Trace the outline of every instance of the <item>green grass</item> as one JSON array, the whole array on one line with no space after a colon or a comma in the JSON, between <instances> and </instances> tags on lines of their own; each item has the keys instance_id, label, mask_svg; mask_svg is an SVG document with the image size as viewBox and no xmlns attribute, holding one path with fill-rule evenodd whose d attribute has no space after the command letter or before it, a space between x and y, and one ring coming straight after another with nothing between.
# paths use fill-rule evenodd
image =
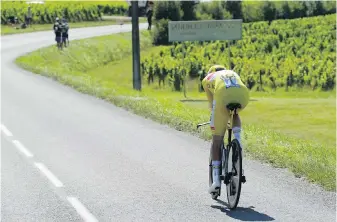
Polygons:
<instances>
[{"instance_id":1,"label":"green grass","mask_svg":"<svg viewBox=\"0 0 337 222\"><path fill-rule=\"evenodd\" d=\"M125 24L131 23L131 18L129 17L117 16L103 16L103 20L101 21L80 22L76 23L69 23L69 25L71 29L75 28L92 27L98 26L115 25L120 24L122 21L124 25ZM1 35L6 35L23 33L27 33L39 31L52 30L52 24L33 24L32 26L25 29L17 29L13 27L4 25L1 25ZM140 17L138 22L147 22L146 18L142 17Z\"/></svg>"},{"instance_id":2,"label":"green grass","mask_svg":"<svg viewBox=\"0 0 337 222\"><path fill-rule=\"evenodd\" d=\"M335 144L335 135L333 131L335 128L335 112L336 102L334 98L329 99L293 98L267 98L257 97L255 95L247 108L241 114L243 121L249 124L258 125L262 123L264 127L271 129L275 132L281 133L286 136L315 142L316 141L332 148ZM204 102L187 102L188 105L200 108L204 108L208 105L206 101Z\"/></svg>"},{"instance_id":3,"label":"green grass","mask_svg":"<svg viewBox=\"0 0 337 222\"><path fill-rule=\"evenodd\" d=\"M132 78L131 33L118 34L76 41L72 43L71 47L60 52L54 47L47 47L28 54L17 59L17 63L22 67L44 76L48 76L81 92L93 95L108 101L140 115L170 126L178 130L189 132L202 138L211 139L209 129L206 127L197 131L195 125L200 122L207 121L209 117L205 100L206 96L196 91L193 81L189 82L188 97L202 102L181 102L184 98L182 92L173 92L169 85L159 88L157 83L149 86L143 81L143 87L142 92L132 90ZM263 93L251 92L252 101L242 113L243 125L243 141L246 152L252 157L272 164L278 167L287 167L298 176L304 176L309 180L321 185L328 190L335 190L335 169L336 165L335 134L335 113L336 101L335 92L300 92L296 91L287 93L281 92ZM147 56L159 52L161 47L152 48L148 32L141 32L141 56Z\"/></svg>"}]
</instances>

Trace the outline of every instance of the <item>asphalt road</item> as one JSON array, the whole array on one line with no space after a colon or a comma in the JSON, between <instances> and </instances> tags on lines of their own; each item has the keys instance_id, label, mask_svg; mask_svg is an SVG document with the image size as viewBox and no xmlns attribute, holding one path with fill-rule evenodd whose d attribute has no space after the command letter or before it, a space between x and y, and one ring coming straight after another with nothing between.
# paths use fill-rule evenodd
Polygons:
<instances>
[{"instance_id":1,"label":"asphalt road","mask_svg":"<svg viewBox=\"0 0 337 222\"><path fill-rule=\"evenodd\" d=\"M17 56L33 50L54 43L52 31L6 36L1 36L1 154L1 221L8 221L135 221L292 221L329 222L335 221L335 193L325 192L320 188L295 177L286 170L273 168L255 161L246 159L245 172L248 182L244 184L238 210L230 212L226 206L226 199L224 195L217 201L212 200L207 192L208 184L208 157L210 144L190 135L175 130L137 116L98 99L84 95L44 77L19 69L13 62ZM70 37L76 39L130 30L130 25L118 26L100 27L71 30Z\"/></svg>"}]
</instances>

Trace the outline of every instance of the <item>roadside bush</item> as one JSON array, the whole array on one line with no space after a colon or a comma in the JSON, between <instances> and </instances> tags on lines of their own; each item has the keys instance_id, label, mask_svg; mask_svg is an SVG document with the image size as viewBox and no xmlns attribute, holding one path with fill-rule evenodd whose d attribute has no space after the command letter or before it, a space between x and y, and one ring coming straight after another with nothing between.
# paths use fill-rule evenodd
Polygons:
<instances>
[{"instance_id":1,"label":"roadside bush","mask_svg":"<svg viewBox=\"0 0 337 222\"><path fill-rule=\"evenodd\" d=\"M162 19L156 22L156 28L153 33L153 44L156 45L167 45L169 44L168 39L168 24L169 20L167 19Z\"/></svg>"},{"instance_id":2,"label":"roadside bush","mask_svg":"<svg viewBox=\"0 0 337 222\"><path fill-rule=\"evenodd\" d=\"M159 1L155 3L154 12L154 16L153 16L155 20L154 25L155 23L155 29L153 35L153 44L156 45L165 45L169 44L168 41L168 22L169 20L173 21L177 21L181 20L183 14L181 9L180 8L180 2L178 1Z\"/></svg>"}]
</instances>

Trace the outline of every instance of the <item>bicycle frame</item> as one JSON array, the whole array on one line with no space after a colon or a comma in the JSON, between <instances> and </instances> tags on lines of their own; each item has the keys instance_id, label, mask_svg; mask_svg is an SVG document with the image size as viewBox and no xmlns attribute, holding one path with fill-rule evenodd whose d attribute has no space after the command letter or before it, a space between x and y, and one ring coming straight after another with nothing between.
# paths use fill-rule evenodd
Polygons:
<instances>
[{"instance_id":1,"label":"bicycle frame","mask_svg":"<svg viewBox=\"0 0 337 222\"><path fill-rule=\"evenodd\" d=\"M221 148L221 162L222 160L224 164L222 164L221 171L221 180L225 180L224 181L227 186L228 182L228 177L231 175L228 175L227 163L228 161L228 151L229 151L228 147L231 145L232 137L233 118L237 111L236 109L232 110L229 110L229 114L230 116L229 120L227 124L228 138L226 146L223 139L223 142ZM197 125L197 129L202 126L208 125L211 123L209 122L204 122L206 123L201 123Z\"/></svg>"},{"instance_id":2,"label":"bicycle frame","mask_svg":"<svg viewBox=\"0 0 337 222\"><path fill-rule=\"evenodd\" d=\"M232 132L233 122L234 114L237 114L237 110L235 108L234 110L230 110L229 112L230 114L229 123L227 124L228 126L227 131L228 129L228 139L227 146L231 143L232 139Z\"/></svg>"},{"instance_id":3,"label":"bicycle frame","mask_svg":"<svg viewBox=\"0 0 337 222\"><path fill-rule=\"evenodd\" d=\"M237 111L235 108L234 110L230 110L229 112L230 116L228 124L227 123L228 138L227 147L230 143L232 138L232 134L233 120L234 114L238 113L237 112ZM204 122L206 123L201 123L197 125L197 129L202 126L208 125L211 123L209 122Z\"/></svg>"},{"instance_id":4,"label":"bicycle frame","mask_svg":"<svg viewBox=\"0 0 337 222\"><path fill-rule=\"evenodd\" d=\"M232 209L236 208L240 198L241 189L242 183L246 182L242 167L242 158L241 147L238 141L234 139L232 142L232 130L234 118L234 115L237 114L237 108L240 108L240 105L236 104L226 105L228 109L230 118L227 124L228 138L227 144L225 146L225 140L223 139L221 147L221 159L220 178L226 186L227 198L229 204L229 208ZM213 182L212 171L211 154L209 160L209 182L210 186ZM216 200L221 194L221 185L218 191L212 192L212 199ZM201 126L210 124L210 122L206 122L197 125L197 129ZM238 176L238 183L232 182L236 180L232 180L233 176ZM238 151L232 152L234 144L237 150L238 146ZM238 163L236 159L234 163L232 158L238 158L239 156ZM239 164L239 168L237 168L237 163ZM237 154L233 153L238 152Z\"/></svg>"}]
</instances>

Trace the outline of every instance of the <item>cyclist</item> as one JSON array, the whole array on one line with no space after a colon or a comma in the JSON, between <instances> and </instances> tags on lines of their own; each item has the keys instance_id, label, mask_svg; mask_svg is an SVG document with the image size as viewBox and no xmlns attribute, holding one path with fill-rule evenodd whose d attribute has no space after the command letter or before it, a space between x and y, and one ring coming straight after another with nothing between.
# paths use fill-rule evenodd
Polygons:
<instances>
[{"instance_id":1,"label":"cyclist","mask_svg":"<svg viewBox=\"0 0 337 222\"><path fill-rule=\"evenodd\" d=\"M62 20L62 26L63 30L62 28L63 33L62 35L64 39L63 40L64 43L66 46L67 41L69 46L69 34L68 36L69 25L66 19L64 17Z\"/></svg>"},{"instance_id":2,"label":"cyclist","mask_svg":"<svg viewBox=\"0 0 337 222\"><path fill-rule=\"evenodd\" d=\"M223 65L212 65L209 70L206 77L202 80L202 84L207 96L211 113L210 121L210 125L212 132L212 146L211 148L213 184L209 188L208 192L211 193L215 192L220 188L221 182L220 177L221 151L221 147L229 118L229 110L225 107L230 103L237 103L241 104L241 108L237 111L244 109L247 105L249 101L249 92L246 86L242 82L238 74L231 70L227 70ZM241 131L241 121L238 114L234 114L233 119L233 126L232 131L234 135L235 139L237 139L241 146L241 139L240 135Z\"/></svg>"}]
</instances>

